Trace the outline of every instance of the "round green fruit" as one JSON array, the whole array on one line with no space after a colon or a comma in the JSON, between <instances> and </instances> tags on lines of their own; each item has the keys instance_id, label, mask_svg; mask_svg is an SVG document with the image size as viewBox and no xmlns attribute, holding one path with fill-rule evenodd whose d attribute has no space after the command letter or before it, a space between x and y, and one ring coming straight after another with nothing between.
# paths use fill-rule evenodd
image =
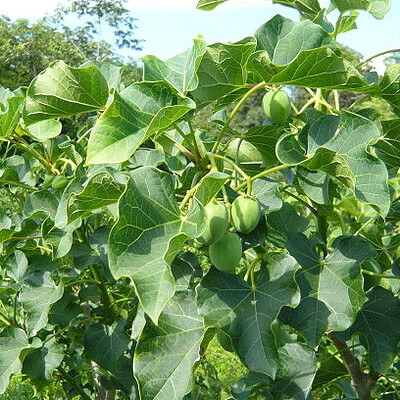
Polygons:
<instances>
[{"instance_id":1,"label":"round green fruit","mask_svg":"<svg viewBox=\"0 0 400 400\"><path fill-rule=\"evenodd\" d=\"M52 185L53 179L54 181L54 176L52 175L46 175L46 176L43 182L42 187L44 189L49 189Z\"/></svg>"},{"instance_id":2,"label":"round green fruit","mask_svg":"<svg viewBox=\"0 0 400 400\"><path fill-rule=\"evenodd\" d=\"M240 239L238 235L234 233L228 232L222 236L220 240L210 245L209 249L209 253L211 262L215 267L221 271L227 272L234 273L236 268L239 264L242 254L242 247Z\"/></svg>"},{"instance_id":3,"label":"round green fruit","mask_svg":"<svg viewBox=\"0 0 400 400\"><path fill-rule=\"evenodd\" d=\"M224 155L229 157L234 160L238 159L237 160L240 166L247 174L252 175L259 173L263 170L263 165L264 161L263 157L257 148L251 143L245 140L241 140L240 138L235 138L227 144L225 150ZM231 168L230 164L226 164L227 169Z\"/></svg>"},{"instance_id":4,"label":"round green fruit","mask_svg":"<svg viewBox=\"0 0 400 400\"><path fill-rule=\"evenodd\" d=\"M261 215L260 208L258 201L250 198L239 196L233 201L231 211L231 216L233 224L237 231L246 234L254 230L258 223Z\"/></svg>"},{"instance_id":5,"label":"round green fruit","mask_svg":"<svg viewBox=\"0 0 400 400\"><path fill-rule=\"evenodd\" d=\"M235 138L228 143L225 151L225 155L231 158L236 160L236 156L238 162L242 164L256 164L254 163L260 164L263 162L263 158L261 154L257 148L252 144L246 140L242 140L239 138ZM237 150L240 143L239 152Z\"/></svg>"},{"instance_id":6,"label":"round green fruit","mask_svg":"<svg viewBox=\"0 0 400 400\"><path fill-rule=\"evenodd\" d=\"M207 227L205 231L199 239L203 244L209 245L219 240L222 236L227 230L229 225L229 215L227 210L224 204L213 201L208 203L205 207L206 216L206 220Z\"/></svg>"},{"instance_id":7,"label":"round green fruit","mask_svg":"<svg viewBox=\"0 0 400 400\"><path fill-rule=\"evenodd\" d=\"M60 175L55 177L51 184L52 188L57 190L62 189L66 187L69 181L64 175Z\"/></svg>"},{"instance_id":8,"label":"round green fruit","mask_svg":"<svg viewBox=\"0 0 400 400\"><path fill-rule=\"evenodd\" d=\"M291 110L291 103L289 97L285 91L281 90L274 90L276 91L271 91L266 94L263 99L263 108L266 115L271 121L277 124L284 124L289 117Z\"/></svg>"}]
</instances>

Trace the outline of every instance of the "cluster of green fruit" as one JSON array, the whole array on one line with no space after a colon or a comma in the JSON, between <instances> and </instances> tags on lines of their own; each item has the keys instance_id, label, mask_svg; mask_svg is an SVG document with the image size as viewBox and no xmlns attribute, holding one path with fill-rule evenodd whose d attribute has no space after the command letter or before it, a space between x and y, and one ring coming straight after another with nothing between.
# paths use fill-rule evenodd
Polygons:
<instances>
[{"instance_id":1,"label":"cluster of green fruit","mask_svg":"<svg viewBox=\"0 0 400 400\"><path fill-rule=\"evenodd\" d=\"M238 232L245 234L249 233L254 230L258 223L261 215L260 206L257 200L249 197L239 196L233 202L229 213L227 208L224 203L213 200L205 206L207 228L199 239L203 244L209 246L209 254L211 263L219 270L226 272L234 273L236 268L239 264L242 254L242 246L241 241L237 233L228 230L231 221L234 229Z\"/></svg>"},{"instance_id":2,"label":"cluster of green fruit","mask_svg":"<svg viewBox=\"0 0 400 400\"><path fill-rule=\"evenodd\" d=\"M64 175L56 175L58 176L51 175L47 175L42 185L43 189L49 189L50 187L56 190L61 190L65 188L69 182L68 178Z\"/></svg>"}]
</instances>

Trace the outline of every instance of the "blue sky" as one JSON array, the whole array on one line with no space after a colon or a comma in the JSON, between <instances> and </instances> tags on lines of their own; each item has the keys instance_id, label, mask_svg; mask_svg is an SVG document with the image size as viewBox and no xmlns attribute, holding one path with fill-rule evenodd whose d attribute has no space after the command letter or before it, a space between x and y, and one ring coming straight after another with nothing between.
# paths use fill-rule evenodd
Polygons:
<instances>
[{"instance_id":1,"label":"blue sky","mask_svg":"<svg viewBox=\"0 0 400 400\"><path fill-rule=\"evenodd\" d=\"M138 19L137 37L145 39L142 52L137 52L133 55L138 58L146 54L154 54L163 60L183 51L192 45L191 39L201 33L208 43L234 41L253 34L258 27L278 13L292 19L298 19L297 13L289 8L272 4L271 0L231 0L210 13L195 9L196 0L128 0L128 7ZM361 12L358 22L359 30L339 35L339 41L355 49L367 57L386 49L400 48L400 0L393 0L391 10L383 21L376 20L366 12ZM56 3L54 0L14 0L12 1L0 1L0 12L13 18L21 17L35 19L51 11ZM320 0L320 4L327 4L328 0Z\"/></svg>"}]
</instances>

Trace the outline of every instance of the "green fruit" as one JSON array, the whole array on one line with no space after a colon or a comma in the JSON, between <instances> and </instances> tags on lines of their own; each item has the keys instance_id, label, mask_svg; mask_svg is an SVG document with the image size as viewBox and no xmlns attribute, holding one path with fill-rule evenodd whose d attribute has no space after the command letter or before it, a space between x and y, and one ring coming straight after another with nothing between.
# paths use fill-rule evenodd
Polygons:
<instances>
[{"instance_id":1,"label":"green fruit","mask_svg":"<svg viewBox=\"0 0 400 400\"><path fill-rule=\"evenodd\" d=\"M237 231L245 234L250 232L255 229L260 219L261 213L259 204L257 200L252 199L240 196L233 201L231 211L231 216L233 224Z\"/></svg>"},{"instance_id":2,"label":"green fruit","mask_svg":"<svg viewBox=\"0 0 400 400\"><path fill-rule=\"evenodd\" d=\"M274 90L276 91L271 91L266 94L263 99L263 108L266 115L271 121L277 124L284 124L289 117L291 109L291 103L289 98L286 92L282 90Z\"/></svg>"},{"instance_id":3,"label":"green fruit","mask_svg":"<svg viewBox=\"0 0 400 400\"><path fill-rule=\"evenodd\" d=\"M205 206L206 217L207 221L207 227L205 231L199 239L202 242L207 245L211 244L219 240L228 228L229 224L229 215L227 210L224 204L212 201Z\"/></svg>"},{"instance_id":4,"label":"green fruit","mask_svg":"<svg viewBox=\"0 0 400 400\"><path fill-rule=\"evenodd\" d=\"M258 149L251 143L245 140L241 140L240 138L235 138L228 143L225 149L224 155L238 161L240 166L247 174L252 175L259 173L263 170L263 164L264 160L262 155ZM226 164L227 169L232 167L228 164Z\"/></svg>"},{"instance_id":5,"label":"green fruit","mask_svg":"<svg viewBox=\"0 0 400 400\"><path fill-rule=\"evenodd\" d=\"M232 340L229 335L228 335L223 331L219 330L217 333L217 338L219 343L224 350L230 352L234 352L234 347L232 341Z\"/></svg>"},{"instance_id":6,"label":"green fruit","mask_svg":"<svg viewBox=\"0 0 400 400\"><path fill-rule=\"evenodd\" d=\"M249 163L253 164L256 163L260 164L263 162L263 158L261 154L257 148L252 144L246 140L242 140L239 138L235 138L229 142L225 150L225 155L231 158L236 160L240 163ZM237 150L240 142L239 153Z\"/></svg>"},{"instance_id":7,"label":"green fruit","mask_svg":"<svg viewBox=\"0 0 400 400\"><path fill-rule=\"evenodd\" d=\"M235 269L238 265L240 261L242 254L242 247L240 239L238 235L234 233L228 232L222 236L220 240L210 245L209 250L210 259L212 264L218 269L222 271L227 272L234 273Z\"/></svg>"},{"instance_id":8,"label":"green fruit","mask_svg":"<svg viewBox=\"0 0 400 400\"><path fill-rule=\"evenodd\" d=\"M42 187L43 189L47 189L51 187L52 185L53 179L54 181L54 176L52 175L46 175L46 176L43 182Z\"/></svg>"},{"instance_id":9,"label":"green fruit","mask_svg":"<svg viewBox=\"0 0 400 400\"><path fill-rule=\"evenodd\" d=\"M52 182L52 184L51 184L53 189L62 189L66 187L69 181L64 175L59 175L61 176L56 176Z\"/></svg>"}]
</instances>

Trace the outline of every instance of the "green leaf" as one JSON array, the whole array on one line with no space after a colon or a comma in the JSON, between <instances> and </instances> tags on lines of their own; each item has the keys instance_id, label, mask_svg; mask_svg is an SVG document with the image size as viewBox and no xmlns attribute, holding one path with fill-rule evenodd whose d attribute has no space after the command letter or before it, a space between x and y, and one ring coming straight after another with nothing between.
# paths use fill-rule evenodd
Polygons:
<instances>
[{"instance_id":1,"label":"green leaf","mask_svg":"<svg viewBox=\"0 0 400 400\"><path fill-rule=\"evenodd\" d=\"M158 326L153 325L151 321L147 323L136 347L134 357L134 373L139 385L142 400L158 399L181 400L190 389L192 367L199 357L200 346L204 333L203 321L198 314L194 295L190 292L179 292L170 300L160 316Z\"/></svg>"},{"instance_id":2,"label":"green leaf","mask_svg":"<svg viewBox=\"0 0 400 400\"><path fill-rule=\"evenodd\" d=\"M208 46L197 72L199 80L198 88L192 92L196 104L205 104L216 100L242 87L247 81L247 73L246 64L249 57L254 52L256 45L254 37L248 37L240 41L230 44L216 43Z\"/></svg>"},{"instance_id":3,"label":"green leaf","mask_svg":"<svg viewBox=\"0 0 400 400\"><path fill-rule=\"evenodd\" d=\"M338 8L340 12L343 12L351 10L365 10L378 19L383 19L386 14L389 10L391 5L391 0L332 0L332 3Z\"/></svg>"},{"instance_id":4,"label":"green leaf","mask_svg":"<svg viewBox=\"0 0 400 400\"><path fill-rule=\"evenodd\" d=\"M275 150L276 144L281 134L280 128L273 124L260 127L255 127L248 130L243 136L246 141L250 143L259 151L263 158L263 165L267 168L277 165L278 161L276 157Z\"/></svg>"},{"instance_id":5,"label":"green leaf","mask_svg":"<svg viewBox=\"0 0 400 400\"><path fill-rule=\"evenodd\" d=\"M209 173L202 178L198 187L195 194L195 198L204 206L208 204L220 191L229 178L229 175L218 171L214 171Z\"/></svg>"},{"instance_id":6,"label":"green leaf","mask_svg":"<svg viewBox=\"0 0 400 400\"><path fill-rule=\"evenodd\" d=\"M337 51L337 45L332 39L330 35L318 25L306 20L299 22L294 22L289 19L285 18L280 15L277 15L263 25L256 31L255 36L257 40L257 50L264 50L268 55L270 62L276 65L280 66L289 64L298 57L299 53L305 50L310 50L326 46Z\"/></svg>"},{"instance_id":7,"label":"green leaf","mask_svg":"<svg viewBox=\"0 0 400 400\"><path fill-rule=\"evenodd\" d=\"M100 172L90 178L82 191L78 193L73 193L69 199L68 206L68 222L70 223L79 218L83 218L89 215L92 211L100 209L108 206L117 203L123 192L123 186L117 182L111 174L107 172Z\"/></svg>"},{"instance_id":8,"label":"green leaf","mask_svg":"<svg viewBox=\"0 0 400 400\"><path fill-rule=\"evenodd\" d=\"M52 119L48 120L45 120L34 123L28 126L27 129L30 135L35 139L39 141L44 141L56 137L60 134L62 129L62 125L60 121Z\"/></svg>"},{"instance_id":9,"label":"green leaf","mask_svg":"<svg viewBox=\"0 0 400 400\"><path fill-rule=\"evenodd\" d=\"M380 84L381 92L383 100L384 99L391 105L393 110L396 115L400 115L400 64L396 64L388 67L385 72L385 74Z\"/></svg>"},{"instance_id":10,"label":"green leaf","mask_svg":"<svg viewBox=\"0 0 400 400\"><path fill-rule=\"evenodd\" d=\"M51 277L49 272L46 271L43 275L39 286L30 285L23 288L19 295L19 301L23 306L26 316L26 323L27 331L30 337L34 336L43 328L47 325L49 310L52 304L58 301L63 295L64 289L62 283L57 286Z\"/></svg>"},{"instance_id":11,"label":"green leaf","mask_svg":"<svg viewBox=\"0 0 400 400\"><path fill-rule=\"evenodd\" d=\"M343 111L340 117L313 112L309 114L309 122L302 133L307 138L306 150L299 142L295 135L284 136L277 144L277 154L280 159L292 165L301 165L312 171L323 171L340 180L346 185L352 189L359 200L365 203L375 206L384 217L390 208L390 196L388 184L388 172L383 162L369 153L369 146L375 143L381 136L379 129L372 121L358 115Z\"/></svg>"},{"instance_id":12,"label":"green leaf","mask_svg":"<svg viewBox=\"0 0 400 400\"><path fill-rule=\"evenodd\" d=\"M176 281L176 290L181 291L186 290L193 287L195 280L203 276L203 272L198 259L197 256L192 253L187 252L177 256L173 261L171 265L171 269L173 274Z\"/></svg>"},{"instance_id":13,"label":"green leaf","mask_svg":"<svg viewBox=\"0 0 400 400\"><path fill-rule=\"evenodd\" d=\"M353 11L348 15L342 15L338 23L337 30L337 34L343 33L357 28L356 22L355 22L359 15L359 12L355 11Z\"/></svg>"},{"instance_id":14,"label":"green leaf","mask_svg":"<svg viewBox=\"0 0 400 400\"><path fill-rule=\"evenodd\" d=\"M17 374L21 372L22 366L20 355L23 350L29 346L27 335L22 329L14 329L8 328L1 333L0 340L0 394L3 394L6 390L8 386L10 378L13 374Z\"/></svg>"},{"instance_id":15,"label":"green leaf","mask_svg":"<svg viewBox=\"0 0 400 400\"><path fill-rule=\"evenodd\" d=\"M373 257L376 253L368 243L357 237L340 237L334 242L332 251L324 260L320 259L311 241L305 236L301 234L289 236L286 246L292 256L296 258L302 268L296 275L296 280L301 290L301 302L295 309L285 308L279 317L283 322L292 326L301 332L311 346L317 346L322 335L327 331L346 330L354 321L365 300L365 296L363 288L363 280L360 270L360 265L367 257Z\"/></svg>"},{"instance_id":16,"label":"green leaf","mask_svg":"<svg viewBox=\"0 0 400 400\"><path fill-rule=\"evenodd\" d=\"M305 232L308 228L311 222L306 218L298 214L293 206L288 203L284 202L282 206L278 210L271 212L268 216L267 221L269 225L268 234L268 240L273 241L275 245L283 247L287 237L293 234Z\"/></svg>"},{"instance_id":17,"label":"green leaf","mask_svg":"<svg viewBox=\"0 0 400 400\"><path fill-rule=\"evenodd\" d=\"M284 346L278 349L280 369L279 370L280 379L277 379L271 386L270 390L275 399L285 399L289 397L294 400L307 400L312 388L313 381L318 368L316 356L314 351L305 345L300 343L286 343Z\"/></svg>"},{"instance_id":18,"label":"green leaf","mask_svg":"<svg viewBox=\"0 0 400 400\"><path fill-rule=\"evenodd\" d=\"M189 236L196 237L201 220L188 216L184 219L181 215L175 198L174 185L170 175L151 167L141 167L131 172L131 178L119 204L119 220L114 226L110 234L109 245L109 256L110 268L115 279L126 276L131 278L135 287L137 295L146 313L156 322L160 313L169 299L173 296L175 289L175 283L170 270L169 265L181 249L184 242ZM204 211L199 216L204 218Z\"/></svg>"},{"instance_id":19,"label":"green leaf","mask_svg":"<svg viewBox=\"0 0 400 400\"><path fill-rule=\"evenodd\" d=\"M113 88L118 89L120 85L121 81L121 73L124 68L108 62L93 60L91 60L86 62L79 67L83 68L93 66L97 67L101 72L108 84L109 88Z\"/></svg>"},{"instance_id":20,"label":"green leaf","mask_svg":"<svg viewBox=\"0 0 400 400\"><path fill-rule=\"evenodd\" d=\"M27 374L31 378L44 381L51 381L52 373L61 363L64 357L64 350L62 346L56 342L54 338L47 342L41 347L30 352L26 356L23 363L22 373Z\"/></svg>"},{"instance_id":21,"label":"green leaf","mask_svg":"<svg viewBox=\"0 0 400 400\"><path fill-rule=\"evenodd\" d=\"M384 137L379 140L374 146L376 149L376 153L379 159L383 161L389 169L396 169L396 170L400 168L400 154L399 150L400 146L400 119L395 119L391 120L383 121L381 123Z\"/></svg>"},{"instance_id":22,"label":"green leaf","mask_svg":"<svg viewBox=\"0 0 400 400\"><path fill-rule=\"evenodd\" d=\"M270 212L275 211L281 209L283 203L281 198L279 194L279 182L275 180L266 178L261 178L263 179L258 179L253 182L253 190L252 194L257 197L258 202L259 201L262 212Z\"/></svg>"},{"instance_id":23,"label":"green leaf","mask_svg":"<svg viewBox=\"0 0 400 400\"><path fill-rule=\"evenodd\" d=\"M298 168L297 171L296 176L300 186L309 199L317 203L322 204L330 204L329 193L329 176L325 172L321 171L316 171L312 172L302 168Z\"/></svg>"},{"instance_id":24,"label":"green leaf","mask_svg":"<svg viewBox=\"0 0 400 400\"><path fill-rule=\"evenodd\" d=\"M367 294L368 299L359 312L355 321L345 332L340 333L340 337L349 341L352 335L358 333L360 336L360 342L365 347L368 352L371 366L374 370L382 374L385 374L393 362L397 354L397 350L400 337L400 300L394 296L392 292L379 286L375 286Z\"/></svg>"},{"instance_id":25,"label":"green leaf","mask_svg":"<svg viewBox=\"0 0 400 400\"><path fill-rule=\"evenodd\" d=\"M24 112L24 121L28 125L39 121L61 117L66 117L86 112L97 111L104 108L108 99L109 89L106 81L99 69L94 66L83 68L71 68L62 61L58 61L52 64L32 81L28 89L26 102Z\"/></svg>"},{"instance_id":26,"label":"green leaf","mask_svg":"<svg viewBox=\"0 0 400 400\"><path fill-rule=\"evenodd\" d=\"M194 38L194 44L192 49L178 55L166 61L163 61L154 56L146 56L142 58L144 66L144 80L153 81L158 81L163 80L167 82L181 94L186 95L189 91L193 91L197 87L199 82L196 73L206 49L206 45L202 37Z\"/></svg>"},{"instance_id":27,"label":"green leaf","mask_svg":"<svg viewBox=\"0 0 400 400\"><path fill-rule=\"evenodd\" d=\"M70 322L83 312L79 304L79 299L75 296L68 292L64 292L63 296L57 302L53 303L50 309L49 314L49 323L53 325L58 325L62 328L64 328L70 324Z\"/></svg>"},{"instance_id":28,"label":"green leaf","mask_svg":"<svg viewBox=\"0 0 400 400\"><path fill-rule=\"evenodd\" d=\"M352 186L358 199L369 204L374 205L378 208L381 215L386 215L389 209L390 203L390 197L387 180L388 180L388 173L384 164L382 161L372 156L368 151L368 146L373 143L381 137L381 133L375 124L371 121L352 113L342 112L339 123L336 130L334 124L330 125L330 129L323 128L326 123L326 119L322 117L317 121L313 122L309 130L308 154L312 154L314 148L319 145L316 151L316 157L319 158L319 151L323 157L326 154L324 150L325 149L335 152L349 169L354 177ZM314 168L323 163L319 161L311 168L313 160L304 164L310 169L320 169L325 170L330 174L330 167ZM325 136L326 132L330 136L329 139Z\"/></svg>"},{"instance_id":29,"label":"green leaf","mask_svg":"<svg viewBox=\"0 0 400 400\"><path fill-rule=\"evenodd\" d=\"M23 97L14 95L11 91L4 89L0 86L0 96L1 94L0 103L0 138L6 138L12 134L17 126L20 118L21 111L21 107L24 100Z\"/></svg>"},{"instance_id":30,"label":"green leaf","mask_svg":"<svg viewBox=\"0 0 400 400\"><path fill-rule=\"evenodd\" d=\"M28 269L28 261L24 253L19 250L15 250L14 254L7 260L6 264L7 270L8 268L7 274L18 283L22 282Z\"/></svg>"},{"instance_id":31,"label":"green leaf","mask_svg":"<svg viewBox=\"0 0 400 400\"><path fill-rule=\"evenodd\" d=\"M84 336L84 344L85 354L89 359L94 361L101 367L110 371L114 369L117 362L123 354L124 352L128 350L129 336L124 332L125 320L117 320L111 327L100 323L91 324L86 328Z\"/></svg>"},{"instance_id":32,"label":"green leaf","mask_svg":"<svg viewBox=\"0 0 400 400\"><path fill-rule=\"evenodd\" d=\"M287 6L293 8L297 9L300 12L306 14L314 15L319 13L321 9L318 0L273 0L274 5L275 4L279 4Z\"/></svg>"},{"instance_id":33,"label":"green leaf","mask_svg":"<svg viewBox=\"0 0 400 400\"><path fill-rule=\"evenodd\" d=\"M156 133L160 133L168 128L190 110L195 108L194 102L187 98L179 96L166 82L137 82L124 89L120 94L115 93L113 101L102 115L97 120L90 135L88 146L86 164L119 163L128 160L139 146L146 140Z\"/></svg>"},{"instance_id":34,"label":"green leaf","mask_svg":"<svg viewBox=\"0 0 400 400\"><path fill-rule=\"evenodd\" d=\"M257 51L249 59L249 68L256 76L270 84L282 84L320 88L333 88L353 90L380 95L378 86L374 84L369 85L358 71L347 61L341 56L337 46L327 31L320 26L308 20L295 22L278 15L260 27L256 33L257 45Z\"/></svg>"},{"instance_id":35,"label":"green leaf","mask_svg":"<svg viewBox=\"0 0 400 400\"><path fill-rule=\"evenodd\" d=\"M76 229L80 227L82 220L78 219L67 225L63 229L58 229L53 223L49 217L43 222L41 232L42 232L43 242L48 245L52 248L54 258L60 258L66 256L69 252L73 243L73 233Z\"/></svg>"},{"instance_id":36,"label":"green leaf","mask_svg":"<svg viewBox=\"0 0 400 400\"><path fill-rule=\"evenodd\" d=\"M213 10L215 8L219 5L227 1L228 0L199 0L197 6L197 8L202 10L209 11Z\"/></svg>"},{"instance_id":37,"label":"green leaf","mask_svg":"<svg viewBox=\"0 0 400 400\"><path fill-rule=\"evenodd\" d=\"M237 353L245 365L252 371L264 373L274 378L278 368L278 355L274 335L271 329L271 324L276 318L283 306L293 306L297 305L299 298L297 285L294 280L294 275L298 265L292 257L282 254L269 261L268 268L268 274L262 271L258 275L257 286L253 288L239 276L218 271L213 267L204 278L198 290L200 312L204 317L206 326L223 329L232 339Z\"/></svg>"},{"instance_id":38,"label":"green leaf","mask_svg":"<svg viewBox=\"0 0 400 400\"><path fill-rule=\"evenodd\" d=\"M151 149L138 149L134 154L130 161L133 167L152 166L157 166L165 162L165 155L157 150Z\"/></svg>"},{"instance_id":39,"label":"green leaf","mask_svg":"<svg viewBox=\"0 0 400 400\"><path fill-rule=\"evenodd\" d=\"M33 217L38 216L49 216L53 221L57 211L59 201L58 201L57 197L48 190L39 190L28 195L24 205L24 215Z\"/></svg>"}]
</instances>

